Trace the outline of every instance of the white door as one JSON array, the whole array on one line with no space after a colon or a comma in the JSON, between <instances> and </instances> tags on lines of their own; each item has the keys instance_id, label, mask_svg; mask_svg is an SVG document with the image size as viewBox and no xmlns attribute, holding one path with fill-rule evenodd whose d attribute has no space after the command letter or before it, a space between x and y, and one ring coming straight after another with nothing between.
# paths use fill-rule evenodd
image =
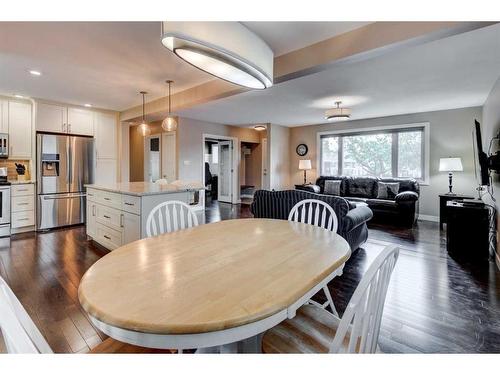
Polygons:
<instances>
[{"instance_id":1,"label":"white door","mask_svg":"<svg viewBox=\"0 0 500 375\"><path fill-rule=\"evenodd\" d=\"M117 182L117 164L116 159L96 159L96 163L95 184L112 184Z\"/></svg>"},{"instance_id":2,"label":"white door","mask_svg":"<svg viewBox=\"0 0 500 375\"><path fill-rule=\"evenodd\" d=\"M94 112L88 110L77 108L72 108L70 107L67 114L68 118L68 124L67 128L69 133L80 135L87 135L91 136L94 135Z\"/></svg>"},{"instance_id":3,"label":"white door","mask_svg":"<svg viewBox=\"0 0 500 375\"><path fill-rule=\"evenodd\" d=\"M154 182L160 178L161 172L161 154L160 135L145 137L144 167L144 180L147 182Z\"/></svg>"},{"instance_id":4,"label":"white door","mask_svg":"<svg viewBox=\"0 0 500 375\"><path fill-rule=\"evenodd\" d=\"M268 158L268 147L267 138L263 138L261 147L262 149L262 179L261 186L262 184L262 189L269 189L270 184L268 167L269 169Z\"/></svg>"},{"instance_id":5,"label":"white door","mask_svg":"<svg viewBox=\"0 0 500 375\"><path fill-rule=\"evenodd\" d=\"M174 131L169 133L163 133L162 136L161 154L162 158L161 162L162 174L162 178L166 179L170 183L176 179L176 135Z\"/></svg>"},{"instance_id":6,"label":"white door","mask_svg":"<svg viewBox=\"0 0 500 375\"><path fill-rule=\"evenodd\" d=\"M8 117L9 127L9 145L10 143L9 157L13 159L31 159L32 153L32 109L31 104L27 103L15 102L9 101L9 113Z\"/></svg>"},{"instance_id":7,"label":"white door","mask_svg":"<svg viewBox=\"0 0 500 375\"><path fill-rule=\"evenodd\" d=\"M233 178L233 158L232 141L219 141L219 166L218 189L218 200L222 202L232 203L232 197L233 193L232 190L233 186L232 182Z\"/></svg>"},{"instance_id":8,"label":"white door","mask_svg":"<svg viewBox=\"0 0 500 375\"><path fill-rule=\"evenodd\" d=\"M67 132L67 108L63 106L51 104L43 103L37 103L36 131L39 131L56 132L56 133Z\"/></svg>"},{"instance_id":9,"label":"white door","mask_svg":"<svg viewBox=\"0 0 500 375\"><path fill-rule=\"evenodd\" d=\"M122 245L141 239L141 216L126 212L122 212L121 222L122 230Z\"/></svg>"},{"instance_id":10,"label":"white door","mask_svg":"<svg viewBox=\"0 0 500 375\"><path fill-rule=\"evenodd\" d=\"M97 158L104 159L117 159L117 126L116 117L114 114L97 112L95 115L95 136L96 142Z\"/></svg>"}]
</instances>

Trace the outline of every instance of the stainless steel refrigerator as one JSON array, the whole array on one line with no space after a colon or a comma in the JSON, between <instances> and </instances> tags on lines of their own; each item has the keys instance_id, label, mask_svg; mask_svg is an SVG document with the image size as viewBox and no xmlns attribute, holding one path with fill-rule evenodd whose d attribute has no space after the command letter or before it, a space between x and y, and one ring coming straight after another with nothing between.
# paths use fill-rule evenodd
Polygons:
<instances>
[{"instance_id":1,"label":"stainless steel refrigerator","mask_svg":"<svg viewBox=\"0 0 500 375\"><path fill-rule=\"evenodd\" d=\"M76 224L84 223L86 216L86 201L85 184L90 184L94 182L95 168L95 150L94 139L90 137L48 134L37 134L37 229L41 230Z\"/></svg>"}]
</instances>

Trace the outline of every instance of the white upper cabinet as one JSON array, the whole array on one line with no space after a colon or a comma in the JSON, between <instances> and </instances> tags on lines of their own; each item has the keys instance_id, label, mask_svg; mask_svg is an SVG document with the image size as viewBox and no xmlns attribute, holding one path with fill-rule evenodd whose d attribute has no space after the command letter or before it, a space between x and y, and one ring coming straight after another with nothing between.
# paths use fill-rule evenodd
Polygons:
<instances>
[{"instance_id":1,"label":"white upper cabinet","mask_svg":"<svg viewBox=\"0 0 500 375\"><path fill-rule=\"evenodd\" d=\"M67 132L67 108L63 106L39 102L37 105L36 128L39 131L55 132L59 133L63 132Z\"/></svg>"},{"instance_id":2,"label":"white upper cabinet","mask_svg":"<svg viewBox=\"0 0 500 375\"><path fill-rule=\"evenodd\" d=\"M111 113L105 113L97 112L95 115L95 133L97 156L98 159L117 159L117 122L116 115Z\"/></svg>"},{"instance_id":3,"label":"white upper cabinet","mask_svg":"<svg viewBox=\"0 0 500 375\"><path fill-rule=\"evenodd\" d=\"M94 135L94 112L84 109L68 107L67 112L67 132L72 134L79 135Z\"/></svg>"},{"instance_id":4,"label":"white upper cabinet","mask_svg":"<svg viewBox=\"0 0 500 375\"><path fill-rule=\"evenodd\" d=\"M32 153L32 107L29 103L9 101L8 104L8 128L10 149L9 152L9 158L14 159L31 159Z\"/></svg>"},{"instance_id":5,"label":"white upper cabinet","mask_svg":"<svg viewBox=\"0 0 500 375\"><path fill-rule=\"evenodd\" d=\"M6 100L0 100L0 133L8 133L8 101Z\"/></svg>"}]
</instances>

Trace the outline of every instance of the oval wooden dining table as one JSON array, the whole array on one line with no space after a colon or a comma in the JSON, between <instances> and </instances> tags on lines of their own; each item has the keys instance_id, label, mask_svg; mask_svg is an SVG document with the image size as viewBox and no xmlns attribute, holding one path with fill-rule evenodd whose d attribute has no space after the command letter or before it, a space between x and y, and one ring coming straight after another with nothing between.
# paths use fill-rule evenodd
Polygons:
<instances>
[{"instance_id":1,"label":"oval wooden dining table","mask_svg":"<svg viewBox=\"0 0 500 375\"><path fill-rule=\"evenodd\" d=\"M164 349L181 349L218 347L228 351L259 351L258 335L284 320L295 316L295 312L334 277L341 274L343 267L351 252L348 244L341 236L324 229L307 224L271 219L239 219L217 222L141 240L123 246L106 255L88 269L81 281L78 292L80 302L94 324L106 334L120 341L145 347Z\"/></svg>"}]
</instances>

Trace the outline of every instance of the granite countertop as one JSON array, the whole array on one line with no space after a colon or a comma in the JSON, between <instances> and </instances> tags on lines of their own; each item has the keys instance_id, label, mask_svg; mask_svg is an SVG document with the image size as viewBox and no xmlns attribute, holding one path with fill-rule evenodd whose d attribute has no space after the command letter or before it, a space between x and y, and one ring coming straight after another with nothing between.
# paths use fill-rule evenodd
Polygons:
<instances>
[{"instance_id":1,"label":"granite countertop","mask_svg":"<svg viewBox=\"0 0 500 375\"><path fill-rule=\"evenodd\" d=\"M134 182L122 183L100 184L90 184L84 185L89 188L117 193L139 196L155 195L162 194L168 194L181 192L196 191L204 189L204 186L198 182L183 182L178 181L168 184L161 184L149 182Z\"/></svg>"}]
</instances>

